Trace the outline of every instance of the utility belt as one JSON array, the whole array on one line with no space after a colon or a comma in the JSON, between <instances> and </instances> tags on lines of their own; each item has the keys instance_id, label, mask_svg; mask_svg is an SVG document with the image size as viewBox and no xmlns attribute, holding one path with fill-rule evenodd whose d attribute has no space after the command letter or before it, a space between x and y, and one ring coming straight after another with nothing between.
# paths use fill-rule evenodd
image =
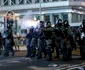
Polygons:
<instances>
[{"instance_id":1,"label":"utility belt","mask_svg":"<svg viewBox=\"0 0 85 70\"><path fill-rule=\"evenodd\" d=\"M66 42L64 40L60 41L62 42L61 45L62 50L64 48L69 49L70 48L71 50L71 46L70 41ZM67 45L64 45L65 44Z\"/></svg>"}]
</instances>

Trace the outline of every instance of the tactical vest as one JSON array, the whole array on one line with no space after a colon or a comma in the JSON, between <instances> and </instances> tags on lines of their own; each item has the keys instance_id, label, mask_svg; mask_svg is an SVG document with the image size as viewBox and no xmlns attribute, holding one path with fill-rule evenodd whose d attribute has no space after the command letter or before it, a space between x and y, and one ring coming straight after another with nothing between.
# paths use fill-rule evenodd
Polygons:
<instances>
[{"instance_id":1,"label":"tactical vest","mask_svg":"<svg viewBox=\"0 0 85 70\"><path fill-rule=\"evenodd\" d=\"M72 34L72 32L70 28L68 27L63 29L65 30L62 32L64 32L64 36L65 38Z\"/></svg>"},{"instance_id":2,"label":"tactical vest","mask_svg":"<svg viewBox=\"0 0 85 70\"><path fill-rule=\"evenodd\" d=\"M47 27L49 28L45 27L43 29L44 34L46 39L51 39L53 35L53 32L54 28L52 27Z\"/></svg>"},{"instance_id":3,"label":"tactical vest","mask_svg":"<svg viewBox=\"0 0 85 70\"><path fill-rule=\"evenodd\" d=\"M56 36L61 37L62 37L62 32L63 28L61 27L55 27L54 31Z\"/></svg>"}]
</instances>

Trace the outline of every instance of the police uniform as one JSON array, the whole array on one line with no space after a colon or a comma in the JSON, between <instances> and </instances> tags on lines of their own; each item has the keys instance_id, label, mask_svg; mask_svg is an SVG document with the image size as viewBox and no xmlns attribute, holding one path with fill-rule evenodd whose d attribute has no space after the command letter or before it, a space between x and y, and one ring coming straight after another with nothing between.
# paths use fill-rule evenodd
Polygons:
<instances>
[{"instance_id":1,"label":"police uniform","mask_svg":"<svg viewBox=\"0 0 85 70\"><path fill-rule=\"evenodd\" d=\"M61 43L63 34L62 32L63 28L62 23L57 23L55 26L54 32L55 32L56 44L56 57L54 58L59 58L60 56L59 52L61 51L59 51L61 47Z\"/></svg>"},{"instance_id":2,"label":"police uniform","mask_svg":"<svg viewBox=\"0 0 85 70\"><path fill-rule=\"evenodd\" d=\"M42 58L42 53L44 53L44 58L45 58L47 54L46 53L45 47L46 49L46 43L43 31L44 26L42 24L41 26L38 30L38 56L37 57L38 59Z\"/></svg>"},{"instance_id":3,"label":"police uniform","mask_svg":"<svg viewBox=\"0 0 85 70\"><path fill-rule=\"evenodd\" d=\"M12 33L12 29L8 28L6 31L5 44L5 51L4 56L9 56L9 51L13 52L12 53L12 56L14 56L14 49L13 51L14 42Z\"/></svg>"},{"instance_id":4,"label":"police uniform","mask_svg":"<svg viewBox=\"0 0 85 70\"><path fill-rule=\"evenodd\" d=\"M79 39L80 51L80 57L81 55L80 59L85 59L85 20L82 21L82 26L79 32Z\"/></svg>"},{"instance_id":5,"label":"police uniform","mask_svg":"<svg viewBox=\"0 0 85 70\"><path fill-rule=\"evenodd\" d=\"M32 46L34 40L32 39L33 37L34 32L33 34L34 30L33 28L30 28L29 33L27 33L26 37L26 41L27 53L26 57L31 57L32 53L32 48L33 44Z\"/></svg>"},{"instance_id":6,"label":"police uniform","mask_svg":"<svg viewBox=\"0 0 85 70\"><path fill-rule=\"evenodd\" d=\"M45 34L46 46L46 50L47 54L46 59L49 61L53 60L52 59L52 44L53 32L54 28L52 26L51 28L51 23L49 22L47 22L47 25L50 24L49 26L43 28L44 36Z\"/></svg>"},{"instance_id":7,"label":"police uniform","mask_svg":"<svg viewBox=\"0 0 85 70\"><path fill-rule=\"evenodd\" d=\"M63 33L63 37L62 50L63 56L63 60L67 60L71 59L72 55L72 51L71 42L70 38L72 34L72 32L69 26L68 21L64 21L64 28Z\"/></svg>"}]
</instances>

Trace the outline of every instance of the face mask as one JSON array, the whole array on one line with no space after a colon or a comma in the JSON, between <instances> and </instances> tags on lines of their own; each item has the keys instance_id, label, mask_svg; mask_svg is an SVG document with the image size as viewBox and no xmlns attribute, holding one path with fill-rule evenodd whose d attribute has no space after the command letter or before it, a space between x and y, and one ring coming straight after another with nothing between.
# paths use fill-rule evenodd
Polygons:
<instances>
[{"instance_id":1,"label":"face mask","mask_svg":"<svg viewBox=\"0 0 85 70\"><path fill-rule=\"evenodd\" d=\"M62 21L60 21L57 23L62 23Z\"/></svg>"}]
</instances>

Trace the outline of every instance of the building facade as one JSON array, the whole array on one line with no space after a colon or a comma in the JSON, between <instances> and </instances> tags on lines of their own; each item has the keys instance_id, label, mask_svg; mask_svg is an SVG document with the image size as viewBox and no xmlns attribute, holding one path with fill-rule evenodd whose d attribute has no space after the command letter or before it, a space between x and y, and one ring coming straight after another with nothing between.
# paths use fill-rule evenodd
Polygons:
<instances>
[{"instance_id":1,"label":"building facade","mask_svg":"<svg viewBox=\"0 0 85 70\"><path fill-rule=\"evenodd\" d=\"M47 21L51 21L52 24L56 24L57 20L60 19L65 20L69 20L69 22L71 26L75 26L80 24L83 18L84 20L85 16L85 0L0 0L0 16L2 16L9 10L11 10L15 12L16 16L17 17L21 18L23 17L23 13L28 11L31 10L33 14L33 18L36 20L40 20L40 19L46 22Z\"/></svg>"}]
</instances>

